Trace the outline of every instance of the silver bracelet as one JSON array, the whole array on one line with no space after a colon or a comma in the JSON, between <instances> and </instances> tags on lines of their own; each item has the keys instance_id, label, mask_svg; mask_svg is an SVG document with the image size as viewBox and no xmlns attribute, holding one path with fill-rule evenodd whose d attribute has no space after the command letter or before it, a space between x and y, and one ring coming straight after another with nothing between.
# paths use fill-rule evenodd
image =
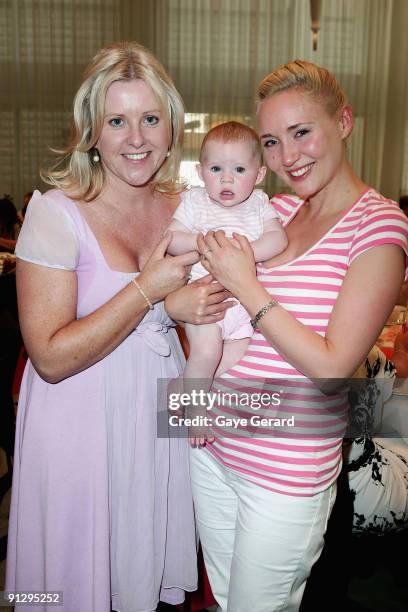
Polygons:
<instances>
[{"instance_id":1,"label":"silver bracelet","mask_svg":"<svg viewBox=\"0 0 408 612\"><path fill-rule=\"evenodd\" d=\"M255 329L257 328L257 324L262 317L270 310L274 307L279 305L279 302L273 299L261 308L250 322L253 328Z\"/></svg>"},{"instance_id":2,"label":"silver bracelet","mask_svg":"<svg viewBox=\"0 0 408 612\"><path fill-rule=\"evenodd\" d=\"M142 296L146 302L146 303L151 311L152 309L153 311L154 307L152 303L135 278L133 278L132 281L137 288L139 292Z\"/></svg>"}]
</instances>

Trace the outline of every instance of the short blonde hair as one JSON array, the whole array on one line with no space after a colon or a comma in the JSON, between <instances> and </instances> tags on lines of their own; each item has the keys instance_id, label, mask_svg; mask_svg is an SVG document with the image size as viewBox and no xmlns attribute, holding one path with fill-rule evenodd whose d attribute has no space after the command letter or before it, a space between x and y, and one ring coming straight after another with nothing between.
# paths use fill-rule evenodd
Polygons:
<instances>
[{"instance_id":1,"label":"short blonde hair","mask_svg":"<svg viewBox=\"0 0 408 612\"><path fill-rule=\"evenodd\" d=\"M313 63L301 60L294 60L281 66L265 77L258 87L257 96L258 103L276 93L294 88L304 91L317 99L323 105L330 116L335 116L344 106L347 102L345 94L335 76L328 70Z\"/></svg>"},{"instance_id":2,"label":"short blonde hair","mask_svg":"<svg viewBox=\"0 0 408 612\"><path fill-rule=\"evenodd\" d=\"M105 180L104 171L101 163L94 163L92 157L103 126L105 99L108 88L114 81L141 79L151 87L159 103L169 130L169 154L155 175L151 183L154 190L170 194L178 193L184 188L184 184L178 181L178 176L184 130L184 108L182 100L173 83L161 64L148 49L135 42L118 42L102 48L95 56L86 69L83 82L75 96L72 127L70 140L66 148L56 152L61 155L54 165L46 172L42 171L42 177L45 182L63 190L73 199L89 201L94 199L101 193Z\"/></svg>"},{"instance_id":3,"label":"short blonde hair","mask_svg":"<svg viewBox=\"0 0 408 612\"><path fill-rule=\"evenodd\" d=\"M205 151L206 145L211 141L216 141L225 143L242 142L246 142L253 147L254 152L254 156L258 157L260 165L262 162L262 147L260 139L257 133L250 127L244 124L234 121L230 121L217 125L208 131L203 140L200 151L200 162L202 161Z\"/></svg>"}]
</instances>

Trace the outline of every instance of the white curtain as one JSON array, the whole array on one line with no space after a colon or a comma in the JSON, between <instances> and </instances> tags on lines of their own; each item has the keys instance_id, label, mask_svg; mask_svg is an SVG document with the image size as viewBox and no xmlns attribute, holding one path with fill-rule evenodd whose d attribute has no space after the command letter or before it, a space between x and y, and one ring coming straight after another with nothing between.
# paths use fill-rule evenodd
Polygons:
<instances>
[{"instance_id":1,"label":"white curtain","mask_svg":"<svg viewBox=\"0 0 408 612\"><path fill-rule=\"evenodd\" d=\"M355 129L348 145L350 158L357 171L369 184L381 190L381 174L386 157L384 143L387 114L387 95L390 86L389 75L394 4L401 4L389 0L321 0L321 25L317 50L313 52L310 25L310 0L172 0L168 0L168 9L170 14L168 40L162 59L168 67L184 97L189 113L206 113L193 133L187 132L186 157L196 158L198 145L204 131L213 124L231 116L252 123L254 110L254 93L260 80L275 67L291 59L302 58L325 66L336 74L347 93L355 114ZM387 195L398 198L401 187L402 175L393 185L387 184ZM267 178L267 190L271 193L284 187L270 173ZM400 24L401 14L395 21Z\"/></svg>"},{"instance_id":2,"label":"white curtain","mask_svg":"<svg viewBox=\"0 0 408 612\"><path fill-rule=\"evenodd\" d=\"M96 50L106 43L121 39L134 39L150 47L170 72L185 101L187 116L187 129L184 159L194 161L204 132L214 123L233 118L254 124L254 95L258 82L275 67L291 59L302 58L325 65L337 75L344 87L353 106L356 118L355 130L349 144L349 155L356 169L365 181L394 199L408 190L408 89L407 85L408 45L406 31L408 24L408 2L401 0L321 0L321 24L317 51L312 50L309 0L0 0L0 136L0 191L13 194L16 205L20 206L23 193L36 187L43 188L37 171L50 158L49 147L59 147L67 138L72 97L80 82L84 67ZM266 188L271 194L283 187L269 174Z\"/></svg>"},{"instance_id":3,"label":"white curtain","mask_svg":"<svg viewBox=\"0 0 408 612\"><path fill-rule=\"evenodd\" d=\"M389 56L389 81L387 91L387 108L386 112L384 145L381 158L381 186L384 192L395 199L400 195L408 195L408 38L407 34L408 20L408 2L404 0L394 0L393 8L391 42Z\"/></svg>"},{"instance_id":4,"label":"white curtain","mask_svg":"<svg viewBox=\"0 0 408 612\"><path fill-rule=\"evenodd\" d=\"M23 194L36 188L44 188L39 178L39 168L50 159L49 147L59 147L66 141L69 134L72 98L81 80L81 75L86 64L100 46L113 40L120 38L119 15L116 2L103 0L0 0L0 83L0 133L1 137L0 160L0 193L5 192L12 194L17 207L21 207Z\"/></svg>"}]
</instances>

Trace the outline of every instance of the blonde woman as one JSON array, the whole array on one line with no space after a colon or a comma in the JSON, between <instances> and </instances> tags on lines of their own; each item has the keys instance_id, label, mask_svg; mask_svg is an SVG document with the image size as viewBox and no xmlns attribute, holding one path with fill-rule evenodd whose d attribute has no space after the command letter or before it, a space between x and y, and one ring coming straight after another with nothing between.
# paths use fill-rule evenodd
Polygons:
<instances>
[{"instance_id":1,"label":"blonde woman","mask_svg":"<svg viewBox=\"0 0 408 612\"><path fill-rule=\"evenodd\" d=\"M59 163L44 177L55 189L32 197L16 252L20 319L24 341L30 358L23 379L19 406L8 554L7 589L14 591L63 591L66 612L154 611L160 599L174 605L184 600L184 590L196 589L195 540L186 440L157 439L157 378L178 377L185 363L173 324L161 301L172 291L178 317L206 323L221 319L226 305L217 304L227 296L218 283L202 282L183 288L197 255L194 251L177 257L164 257L171 235L162 236L178 204L182 185L176 183L183 132L183 108L181 98L161 65L147 50L135 43L118 43L100 50L90 64L75 99L73 136Z\"/></svg>"},{"instance_id":2,"label":"blonde woman","mask_svg":"<svg viewBox=\"0 0 408 612\"><path fill-rule=\"evenodd\" d=\"M310 428L310 436L283 435L250 437L247 430L228 438L218 437L212 445L191 451L191 468L198 526L211 586L222 612L264 612L298 610L307 577L321 551L326 524L332 508L341 461L342 433L337 411L322 412L327 403L340 410L345 398L331 389L330 401L313 381L347 378L352 375L369 351L393 307L403 279L408 249L408 222L396 203L385 199L357 176L347 159L345 143L353 128L353 115L338 82L328 70L307 62L296 60L275 70L263 80L258 91L258 125L267 166L297 194L277 196L271 200L283 220L288 239L288 249L255 268L253 254L247 239L238 235L239 249L220 232L210 233L198 242L204 266L239 300L252 318L256 330L244 357L221 377L222 389L228 389L228 380L242 378L245 389L254 379L284 382L292 378L306 397L282 398L277 415L294 416ZM317 436L312 423L321 410L325 435Z\"/></svg>"}]
</instances>

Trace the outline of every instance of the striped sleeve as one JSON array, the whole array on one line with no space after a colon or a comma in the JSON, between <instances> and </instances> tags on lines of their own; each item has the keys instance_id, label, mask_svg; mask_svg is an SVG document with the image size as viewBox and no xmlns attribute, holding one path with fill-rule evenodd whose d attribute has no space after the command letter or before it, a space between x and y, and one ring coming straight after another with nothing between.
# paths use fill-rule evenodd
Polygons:
<instances>
[{"instance_id":1,"label":"striped sleeve","mask_svg":"<svg viewBox=\"0 0 408 612\"><path fill-rule=\"evenodd\" d=\"M303 201L296 196L285 194L277 194L271 198L270 202L281 219L284 226L289 222L296 211L300 206Z\"/></svg>"},{"instance_id":2,"label":"striped sleeve","mask_svg":"<svg viewBox=\"0 0 408 612\"><path fill-rule=\"evenodd\" d=\"M406 256L407 276L408 268L408 219L405 215L399 208L397 204L389 200L378 200L368 207L367 213L363 216L352 242L349 254L349 265L353 262L356 257L374 247L386 244L395 244L399 246L404 250Z\"/></svg>"}]
</instances>

